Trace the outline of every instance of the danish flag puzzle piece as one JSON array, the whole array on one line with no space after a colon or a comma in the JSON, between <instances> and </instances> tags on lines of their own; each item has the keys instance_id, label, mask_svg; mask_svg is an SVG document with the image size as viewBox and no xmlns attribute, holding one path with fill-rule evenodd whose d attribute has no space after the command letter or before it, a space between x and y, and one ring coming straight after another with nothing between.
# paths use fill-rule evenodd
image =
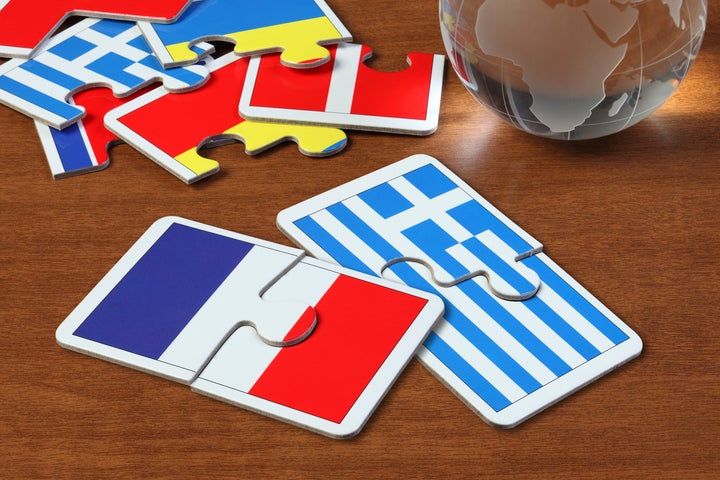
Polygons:
<instances>
[{"instance_id":1,"label":"danish flag puzzle piece","mask_svg":"<svg viewBox=\"0 0 720 480\"><path fill-rule=\"evenodd\" d=\"M111 18L121 20L150 20L158 22L168 22L174 20L190 4L191 0L60 0L45 1L41 3L25 0L5 0L0 7L0 56L27 58L31 57L44 41L48 37L59 27L66 18L74 14L93 17Z\"/></svg>"},{"instance_id":2,"label":"danish flag puzzle piece","mask_svg":"<svg viewBox=\"0 0 720 480\"><path fill-rule=\"evenodd\" d=\"M336 43L352 40L349 32L323 0L265 0L261 2L241 2L237 0L202 0L194 2L176 22L165 26L141 21L140 27L162 64L166 67L194 63L198 56L188 48L202 40L226 40L235 43L235 54L246 55L282 51L281 59L286 65L296 67L311 67L328 61L328 52L321 44Z\"/></svg>"},{"instance_id":3,"label":"danish flag puzzle piece","mask_svg":"<svg viewBox=\"0 0 720 480\"><path fill-rule=\"evenodd\" d=\"M67 99L75 93L92 87L103 86L110 87L115 95L121 97L126 96L156 81L161 81L169 91L185 91L201 86L208 78L207 68L200 65L165 70L158 62L143 37L136 23L111 20L85 19L56 36L49 42L48 47L30 60L13 59L0 66L0 101L6 105L56 128L61 129L79 120L85 113L84 109L67 103Z\"/></svg>"},{"instance_id":4,"label":"danish flag puzzle piece","mask_svg":"<svg viewBox=\"0 0 720 480\"><path fill-rule=\"evenodd\" d=\"M104 119L106 113L144 93L145 89L125 98L117 98L109 90L102 88L95 88L77 93L73 96L72 103L83 106L88 114L82 119L60 131L36 120L35 123L53 178L57 179L97 171L103 169L109 165L109 150L114 143L120 142L116 135L105 128Z\"/></svg>"},{"instance_id":5,"label":"danish flag puzzle piece","mask_svg":"<svg viewBox=\"0 0 720 480\"><path fill-rule=\"evenodd\" d=\"M231 52L206 64L211 73L211 79L200 89L180 95L172 95L160 87L110 112L106 118L106 126L120 138L140 151L186 183L192 183L218 171L220 166L216 161L200 156L197 151L199 147L218 145L218 140L225 138L244 142L247 154L256 154L286 140L296 141L302 153L311 156L328 156L340 151L347 143L347 137L342 130L327 127L247 121L239 115L238 106L248 66L248 57L239 57Z\"/></svg>"},{"instance_id":6,"label":"danish flag puzzle piece","mask_svg":"<svg viewBox=\"0 0 720 480\"><path fill-rule=\"evenodd\" d=\"M248 119L271 121L300 122L344 128L425 135L432 133L437 129L441 98L444 64L444 56L412 52L408 56L409 68L395 72L375 71L363 63L373 54L369 47L356 44L342 44L328 47L332 61L312 69L286 69L276 54L252 58L239 110Z\"/></svg>"},{"instance_id":7,"label":"danish flag puzzle piece","mask_svg":"<svg viewBox=\"0 0 720 480\"><path fill-rule=\"evenodd\" d=\"M167 217L157 221L118 262L57 329L56 340L64 347L190 385L194 391L334 437L348 437L360 430L444 310L440 298L304 256L303 251L175 217ZM304 334L293 346L273 346L259 337L258 325L275 324L284 319L290 320L289 338ZM310 325L306 316L283 315L288 301L308 305L314 322ZM255 321L255 329L245 328L247 319ZM258 307L248 311L249 302Z\"/></svg>"}]
</instances>

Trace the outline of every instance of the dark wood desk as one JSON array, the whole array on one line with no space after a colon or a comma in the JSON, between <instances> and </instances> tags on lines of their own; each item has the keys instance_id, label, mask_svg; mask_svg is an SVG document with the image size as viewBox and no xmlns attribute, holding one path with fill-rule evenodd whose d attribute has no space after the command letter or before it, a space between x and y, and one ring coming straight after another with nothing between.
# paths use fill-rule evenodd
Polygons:
<instances>
[{"instance_id":1,"label":"dark wood desk","mask_svg":"<svg viewBox=\"0 0 720 480\"><path fill-rule=\"evenodd\" d=\"M635 478L700 479L720 476L720 371L718 365L720 286L720 115L720 7L711 0L708 32L697 63L676 95L650 119L612 138L582 143L560 143L532 137L503 124L473 101L448 66L439 131L427 138L349 132L351 143L343 153L325 160L301 156L291 143L255 157L246 156L240 144L213 149L223 171L197 184L188 187L125 144L112 149L112 165L105 171L53 182L30 119L0 107L0 156L4 161L0 217L1 261L0 378L0 477L5 478L374 478ZM61 349L54 341L55 328L138 237L158 217L175 214L287 245L291 244L275 226L275 214L284 207L417 152L435 155L544 245L547 253L641 335L646 345L642 356L513 430L499 431L488 426L414 360L359 436L349 441L335 441L193 393L185 386ZM408 51L444 52L437 23L437 2L330 1L333 8L358 41L376 48L375 68L400 68Z\"/></svg>"}]
</instances>

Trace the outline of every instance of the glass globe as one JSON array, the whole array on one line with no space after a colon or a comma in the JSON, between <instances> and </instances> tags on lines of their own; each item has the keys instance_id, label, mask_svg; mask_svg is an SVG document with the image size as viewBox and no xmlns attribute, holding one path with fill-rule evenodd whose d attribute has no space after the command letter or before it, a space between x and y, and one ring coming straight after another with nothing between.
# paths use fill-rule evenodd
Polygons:
<instances>
[{"instance_id":1,"label":"glass globe","mask_svg":"<svg viewBox=\"0 0 720 480\"><path fill-rule=\"evenodd\" d=\"M440 23L443 40L453 67L463 83L478 101L499 116L521 130L544 137L569 140L591 139L615 133L636 124L661 106L680 85L697 55L705 29L707 14L707 0L440 0Z\"/></svg>"}]
</instances>

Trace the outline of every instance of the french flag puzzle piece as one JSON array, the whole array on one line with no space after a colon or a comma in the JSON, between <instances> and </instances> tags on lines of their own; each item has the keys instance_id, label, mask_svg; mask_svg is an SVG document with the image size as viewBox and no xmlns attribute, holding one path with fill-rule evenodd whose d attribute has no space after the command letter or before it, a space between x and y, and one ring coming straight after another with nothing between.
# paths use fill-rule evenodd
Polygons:
<instances>
[{"instance_id":1,"label":"french flag puzzle piece","mask_svg":"<svg viewBox=\"0 0 720 480\"><path fill-rule=\"evenodd\" d=\"M0 66L0 102L60 130L82 118L85 112L81 107L68 104L67 99L73 94L90 87L101 86L109 87L117 97L126 96L156 81L161 81L168 90L182 92L201 86L208 78L207 68L200 65L165 70L154 56L135 23L111 20L85 19L54 37L49 43L48 47L30 60L13 59Z\"/></svg>"},{"instance_id":2,"label":"french flag puzzle piece","mask_svg":"<svg viewBox=\"0 0 720 480\"><path fill-rule=\"evenodd\" d=\"M355 44L342 44L329 47L331 61L314 69L286 69L277 54L252 57L240 105L240 113L249 119L269 121L303 122L342 128L425 135L435 132L438 125L445 56L422 53L409 53L408 58L409 68L395 72L377 71L366 66L364 62L372 55L372 50L366 46Z\"/></svg>"},{"instance_id":3,"label":"french flag puzzle piece","mask_svg":"<svg viewBox=\"0 0 720 480\"><path fill-rule=\"evenodd\" d=\"M333 436L346 436L357 433L442 313L442 302L436 297L378 280L304 256L302 251L175 217L160 218L121 259L57 329L56 337L62 346L190 385L195 391ZM317 316L312 332L293 347L269 346L253 328L235 328L238 321L252 316L255 321L278 322L270 306L275 303L284 306L288 299L302 299ZM261 309L249 313L246 304L250 301L261 302ZM268 278L274 279L271 287L258 296Z\"/></svg>"},{"instance_id":4,"label":"french flag puzzle piece","mask_svg":"<svg viewBox=\"0 0 720 480\"><path fill-rule=\"evenodd\" d=\"M57 0L38 2L23 0L5 0L0 8L0 56L5 56L26 58L31 57L43 40L58 28L67 17L74 14L123 20L151 20L161 22L171 21L181 13L192 0Z\"/></svg>"}]
</instances>

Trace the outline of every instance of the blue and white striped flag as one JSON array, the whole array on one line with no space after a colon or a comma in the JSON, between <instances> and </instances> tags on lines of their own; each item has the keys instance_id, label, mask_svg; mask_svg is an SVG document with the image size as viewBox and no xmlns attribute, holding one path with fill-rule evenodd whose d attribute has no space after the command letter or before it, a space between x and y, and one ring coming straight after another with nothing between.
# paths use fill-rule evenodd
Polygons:
<instances>
[{"instance_id":1,"label":"blue and white striped flag","mask_svg":"<svg viewBox=\"0 0 720 480\"><path fill-rule=\"evenodd\" d=\"M540 288L534 296L522 301L503 300L492 293L485 278L477 277L447 288L434 283L426 268L416 263L402 262L389 267L395 279L445 298L446 316L427 339L419 353L420 359L471 407L492 424L509 428L640 353L642 345L638 336L543 253L540 245L435 159L420 154L397 163L287 209L277 216L280 228L313 255L338 262L344 266L379 275L386 264L400 257L420 259L440 271L438 276L457 278L480 267L492 271L490 285L498 274L510 285L523 285L524 277L516 274L525 266L539 276Z\"/></svg>"},{"instance_id":2,"label":"blue and white striped flag","mask_svg":"<svg viewBox=\"0 0 720 480\"><path fill-rule=\"evenodd\" d=\"M173 91L185 91L202 85L207 79L209 74L204 66L200 65L164 70L151 50L136 23L112 20L85 19L52 38L47 48L31 59L13 59L0 66L0 102L60 130L81 118L84 113L83 109L68 103L67 99L75 92L95 86L110 87L116 96L125 96L155 81L162 81L166 88Z\"/></svg>"}]
</instances>

